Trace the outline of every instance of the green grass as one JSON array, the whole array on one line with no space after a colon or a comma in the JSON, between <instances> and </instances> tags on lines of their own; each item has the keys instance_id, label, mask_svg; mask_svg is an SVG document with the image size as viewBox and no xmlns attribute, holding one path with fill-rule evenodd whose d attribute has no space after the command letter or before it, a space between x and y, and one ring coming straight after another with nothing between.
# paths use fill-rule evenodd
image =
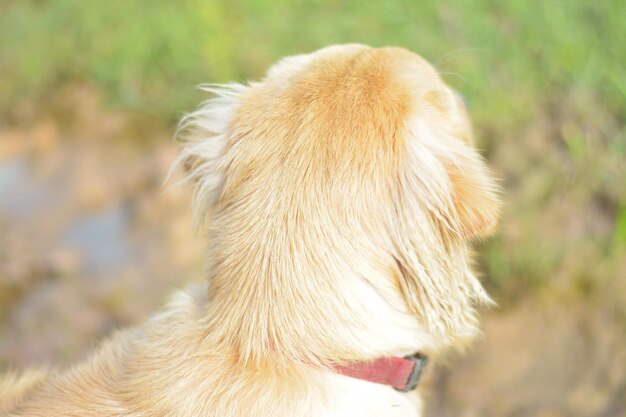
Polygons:
<instances>
[{"instance_id":1,"label":"green grass","mask_svg":"<svg viewBox=\"0 0 626 417\"><path fill-rule=\"evenodd\" d=\"M626 118L626 1L559 0L535 1L522 0L400 1L277 0L181 1L150 0L93 2L74 0L35 1L9 0L0 5L0 123L13 123L20 105L43 102L59 87L78 82L93 85L112 106L137 114L154 114L172 122L195 105L201 96L194 89L195 84L259 78L271 63L285 55L310 51L332 43L359 42L374 45L400 45L416 51L434 63L448 81L466 97L477 128L479 144L503 180L507 204L501 235L484 246L484 266L492 289L507 301L540 288L581 288L576 282L582 276L593 285L610 286L610 280L621 280L626 233L626 132L623 125Z\"/></svg>"},{"instance_id":2,"label":"green grass","mask_svg":"<svg viewBox=\"0 0 626 417\"><path fill-rule=\"evenodd\" d=\"M308 51L333 43L362 42L374 45L395 44L418 51L437 65L472 102L475 115L479 120L517 125L526 121L536 108L568 97L578 107L592 95L611 113L623 112L626 83L623 64L626 54L620 40L626 38L626 8L622 2L554 1L467 1L451 2L425 1L347 2L324 0L296 2L290 1L165 1L161 0L89 2L74 0L36 1L12 0L0 7L2 102L4 111L16 100L37 98L61 83L77 79L91 82L102 88L115 103L135 109L158 109L173 115L191 105L191 87L197 83L226 81L260 77L268 66L281 56Z\"/></svg>"}]
</instances>

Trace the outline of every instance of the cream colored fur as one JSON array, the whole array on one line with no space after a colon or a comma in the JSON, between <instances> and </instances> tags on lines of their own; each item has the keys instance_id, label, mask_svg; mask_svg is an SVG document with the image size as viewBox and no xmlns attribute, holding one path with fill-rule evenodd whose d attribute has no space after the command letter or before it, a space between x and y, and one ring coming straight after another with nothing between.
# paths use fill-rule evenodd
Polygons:
<instances>
[{"instance_id":1,"label":"cream colored fur","mask_svg":"<svg viewBox=\"0 0 626 417\"><path fill-rule=\"evenodd\" d=\"M419 397L414 393L402 394L389 387L338 375L329 369L332 365L420 351L432 355L444 349L461 346L478 333L475 306L491 302L470 268L469 240L489 234L497 222L499 204L493 179L473 146L471 129L464 107L427 62L404 49L341 45L279 61L260 83L206 87L217 96L182 121L181 135L186 142L178 162L189 170L187 181L195 185L194 212L209 236L207 283L176 295L161 313L139 327L113 336L86 362L62 373L26 377L19 383L14 375L0 383L0 413L11 416L210 416L222 417L421 416Z\"/></svg>"}]
</instances>

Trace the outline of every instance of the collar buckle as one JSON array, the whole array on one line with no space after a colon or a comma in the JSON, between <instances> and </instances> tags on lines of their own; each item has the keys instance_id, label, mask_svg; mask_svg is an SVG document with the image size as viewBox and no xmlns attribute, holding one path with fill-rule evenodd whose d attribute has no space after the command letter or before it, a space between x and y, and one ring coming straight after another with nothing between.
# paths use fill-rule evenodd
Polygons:
<instances>
[{"instance_id":1,"label":"collar buckle","mask_svg":"<svg viewBox=\"0 0 626 417\"><path fill-rule=\"evenodd\" d=\"M413 368L404 386L400 388L394 388L398 391L403 392L408 392L416 389L419 383L420 378L422 373L428 362L428 358L420 353L415 353L415 354L406 356L405 359L414 363Z\"/></svg>"}]
</instances>

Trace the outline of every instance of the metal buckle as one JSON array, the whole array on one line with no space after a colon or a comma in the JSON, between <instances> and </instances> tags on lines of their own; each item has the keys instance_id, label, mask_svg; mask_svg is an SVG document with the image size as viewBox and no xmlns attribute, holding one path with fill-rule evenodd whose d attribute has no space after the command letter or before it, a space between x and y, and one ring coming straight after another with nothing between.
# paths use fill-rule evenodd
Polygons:
<instances>
[{"instance_id":1,"label":"metal buckle","mask_svg":"<svg viewBox=\"0 0 626 417\"><path fill-rule=\"evenodd\" d=\"M412 355L406 356L405 359L412 361L414 365L413 369L410 374L405 385L402 389L397 388L395 389L401 392L408 392L413 390L417 388L421 375L428 362L428 358L420 353L417 353Z\"/></svg>"}]
</instances>

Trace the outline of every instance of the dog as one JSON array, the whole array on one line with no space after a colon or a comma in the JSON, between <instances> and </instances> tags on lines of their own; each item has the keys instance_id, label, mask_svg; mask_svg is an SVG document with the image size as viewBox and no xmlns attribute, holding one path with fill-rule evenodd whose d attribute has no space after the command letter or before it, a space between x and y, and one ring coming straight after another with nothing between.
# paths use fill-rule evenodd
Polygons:
<instances>
[{"instance_id":1,"label":"dog","mask_svg":"<svg viewBox=\"0 0 626 417\"><path fill-rule=\"evenodd\" d=\"M177 165L187 167L186 179L194 188L192 207L199 224L208 234L207 282L175 295L162 311L140 326L114 335L85 362L63 372L30 371L20 376L11 373L0 380L0 414L7 416L171 416L260 417L421 416L421 399L414 389L425 357L466 345L478 332L477 308L492 302L471 269L471 241L491 235L498 221L500 202L497 182L473 145L472 129L462 100L424 59L402 48L374 48L354 44L328 47L310 54L288 57L275 64L260 83L205 87L217 96L183 119L180 134L184 143Z\"/></svg>"}]
</instances>

